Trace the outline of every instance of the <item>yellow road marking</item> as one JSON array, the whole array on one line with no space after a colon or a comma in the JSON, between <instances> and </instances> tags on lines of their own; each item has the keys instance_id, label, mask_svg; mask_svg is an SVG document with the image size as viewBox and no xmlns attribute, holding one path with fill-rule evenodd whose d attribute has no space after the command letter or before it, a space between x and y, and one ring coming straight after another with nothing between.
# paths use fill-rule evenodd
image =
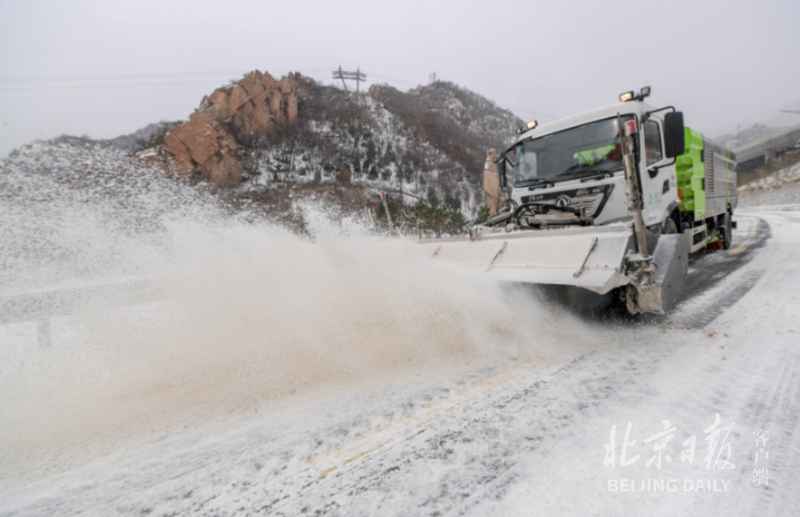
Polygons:
<instances>
[{"instance_id":1,"label":"yellow road marking","mask_svg":"<svg viewBox=\"0 0 800 517\"><path fill-rule=\"evenodd\" d=\"M477 383L455 394L435 402L384 426L364 434L338 447L332 449L319 456L307 460L308 464L322 477L339 468L355 461L391 443L403 438L422 427L456 410L467 406L489 394L505 384L536 368L534 363L526 362Z\"/></svg>"},{"instance_id":2,"label":"yellow road marking","mask_svg":"<svg viewBox=\"0 0 800 517\"><path fill-rule=\"evenodd\" d=\"M736 248L732 251L728 253L731 255L736 255L740 253L745 249L749 242L750 241L744 241Z\"/></svg>"},{"instance_id":3,"label":"yellow road marking","mask_svg":"<svg viewBox=\"0 0 800 517\"><path fill-rule=\"evenodd\" d=\"M739 246L732 251L729 252L729 255L736 255L742 252L746 247L749 244L749 240L745 240L747 241L742 242ZM756 233L757 229L756 228L752 228L749 232L750 233Z\"/></svg>"}]
</instances>

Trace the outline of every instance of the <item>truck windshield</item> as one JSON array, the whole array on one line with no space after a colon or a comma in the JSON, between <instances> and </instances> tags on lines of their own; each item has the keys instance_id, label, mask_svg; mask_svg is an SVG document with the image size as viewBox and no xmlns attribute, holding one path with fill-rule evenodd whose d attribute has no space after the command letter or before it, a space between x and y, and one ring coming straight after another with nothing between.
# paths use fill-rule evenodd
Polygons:
<instances>
[{"instance_id":1,"label":"truck windshield","mask_svg":"<svg viewBox=\"0 0 800 517\"><path fill-rule=\"evenodd\" d=\"M611 173L623 169L620 134L617 118L594 122L539 138L522 142L516 146L515 173L515 185L520 186L548 181L557 181L606 172ZM621 118L623 124L634 117L629 115Z\"/></svg>"}]
</instances>

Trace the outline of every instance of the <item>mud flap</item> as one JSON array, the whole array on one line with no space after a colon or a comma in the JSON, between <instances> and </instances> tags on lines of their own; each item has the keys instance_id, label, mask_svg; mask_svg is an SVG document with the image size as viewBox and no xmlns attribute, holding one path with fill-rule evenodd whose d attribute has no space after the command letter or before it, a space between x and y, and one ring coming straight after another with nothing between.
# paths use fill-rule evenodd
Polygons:
<instances>
[{"instance_id":1,"label":"mud flap","mask_svg":"<svg viewBox=\"0 0 800 517\"><path fill-rule=\"evenodd\" d=\"M663 314L671 310L678 301L685 284L688 271L688 253L685 238L682 234L661 235L653 255L653 261L657 268L652 278L654 284L648 288L640 287L638 299L639 308L644 312L651 312Z\"/></svg>"}]
</instances>

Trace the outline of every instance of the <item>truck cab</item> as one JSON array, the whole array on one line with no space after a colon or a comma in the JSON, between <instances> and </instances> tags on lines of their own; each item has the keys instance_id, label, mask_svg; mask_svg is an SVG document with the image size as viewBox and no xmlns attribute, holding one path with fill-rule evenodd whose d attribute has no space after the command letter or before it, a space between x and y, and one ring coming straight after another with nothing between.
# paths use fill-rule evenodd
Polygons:
<instances>
[{"instance_id":1,"label":"truck cab","mask_svg":"<svg viewBox=\"0 0 800 517\"><path fill-rule=\"evenodd\" d=\"M621 140L626 125L634 133L635 150L642 202L642 214L646 226L657 235L667 230L666 225L672 213L680 204L675 156L668 157L665 136L665 114L674 113L674 108L659 108L644 102L643 98L634 96L630 100L540 126L534 122L525 127L514 145L505 153L513 186L509 196L518 205L533 202L549 203L581 209L594 225L603 225L630 222L633 216L633 209L626 195L626 181L623 169ZM683 133L682 119L679 130Z\"/></svg>"}]
</instances>

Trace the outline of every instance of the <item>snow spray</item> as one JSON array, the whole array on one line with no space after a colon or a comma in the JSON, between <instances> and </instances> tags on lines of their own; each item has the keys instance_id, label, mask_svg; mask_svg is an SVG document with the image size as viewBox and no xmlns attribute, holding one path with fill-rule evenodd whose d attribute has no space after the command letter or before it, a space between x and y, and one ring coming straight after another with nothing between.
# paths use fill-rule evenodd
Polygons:
<instances>
[{"instance_id":1,"label":"snow spray","mask_svg":"<svg viewBox=\"0 0 800 517\"><path fill-rule=\"evenodd\" d=\"M306 222L306 232L300 235L247 213L226 208L215 197L146 170L119 170L119 160L96 148L91 154L65 146L54 155L64 162L47 162L48 174L26 169L30 161L5 162L1 177L0 235L3 243L0 294L23 293L108 280L146 282L153 297L132 305L98 304L91 310L51 317L48 347L38 344L36 323L22 318L0 326L0 462L24 456L31 451L56 450L159 427L166 422L184 424L237 408L253 407L303 390L328 389L426 365L448 365L467 358L535 355L546 345L547 326L556 326L531 299L514 297L480 273L439 266L419 251L412 240L371 236L364 222L333 214L313 202L297 208ZM75 177L60 170L85 172Z\"/></svg>"}]
</instances>

